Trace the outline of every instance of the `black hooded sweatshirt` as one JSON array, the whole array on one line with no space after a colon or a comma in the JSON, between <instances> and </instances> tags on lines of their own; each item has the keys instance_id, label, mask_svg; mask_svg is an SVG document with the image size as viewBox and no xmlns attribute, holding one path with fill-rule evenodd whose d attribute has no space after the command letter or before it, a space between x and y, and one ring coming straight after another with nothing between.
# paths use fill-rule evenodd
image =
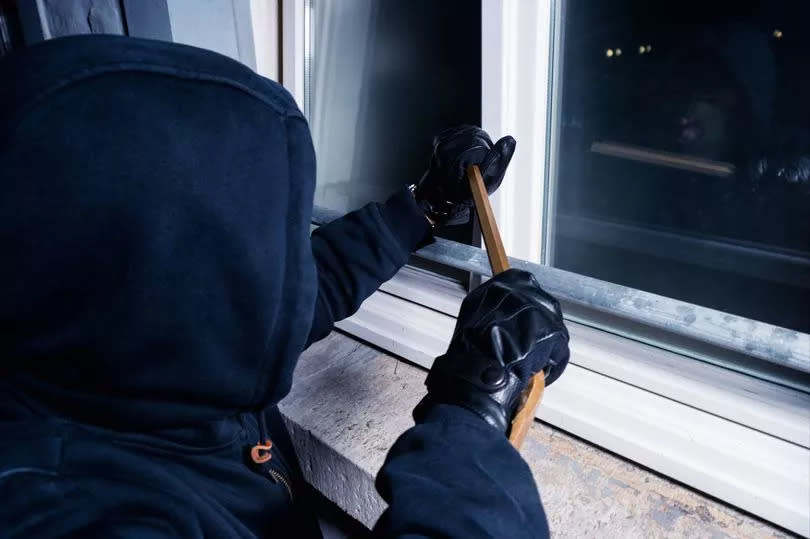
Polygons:
<instances>
[{"instance_id":1,"label":"black hooded sweatshirt","mask_svg":"<svg viewBox=\"0 0 810 539\"><path fill-rule=\"evenodd\" d=\"M82 36L47 41L0 62L0 186L0 283L0 536L118 535L239 536L305 534L292 504L289 479L297 470L286 439L275 445L269 464L253 466L244 453L259 440L284 435L274 406L287 394L298 355L312 342L324 336L406 262L411 251L429 236L429 226L406 188L382 204L371 204L309 234L316 162L307 123L289 94L277 84L218 54L187 46L112 36ZM434 413L438 427L468 424L469 443L490 444L497 453L511 450L503 437L461 409ZM406 477L425 464L408 449L381 487L394 497L399 469ZM526 467L513 451L505 457L527 493L528 506L539 500ZM388 514L384 534L407 530L411 517ZM441 447L437 453L459 462L459 456ZM415 436L419 439L436 435L423 427Z\"/></svg>"}]
</instances>

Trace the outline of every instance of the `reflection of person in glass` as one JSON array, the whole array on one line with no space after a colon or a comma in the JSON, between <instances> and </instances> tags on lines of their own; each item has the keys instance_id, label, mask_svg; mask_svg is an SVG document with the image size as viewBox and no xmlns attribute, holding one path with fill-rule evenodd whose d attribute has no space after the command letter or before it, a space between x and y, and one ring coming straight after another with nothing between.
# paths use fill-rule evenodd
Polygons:
<instances>
[{"instance_id":1,"label":"reflection of person in glass","mask_svg":"<svg viewBox=\"0 0 810 539\"><path fill-rule=\"evenodd\" d=\"M0 201L0 241L5 263L0 268L6 288L0 301L0 533L25 537L186 537L319 536L292 445L276 405L288 392L299 353L324 336L406 263L412 250L431 239L433 227L467 218L473 201L463 173L469 165L478 164L490 192L499 186L516 145L510 136L493 143L482 129L465 125L438 134L425 176L382 203L372 203L309 234L315 178L315 159L308 124L283 87L218 54L186 46L111 36L84 36L48 41L6 58L0 66L3 88L0 163L4 191ZM532 474L505 437L519 397L531 376L543 369L549 384L559 377L568 362L568 337L558 305L528 273L512 270L492 279L465 298L448 352L437 359L427 380L428 393L414 413L417 425L405 432L389 453L377 483L389 506L376 531L388 536L548 536L548 527Z\"/></svg>"},{"instance_id":2,"label":"reflection of person in glass","mask_svg":"<svg viewBox=\"0 0 810 539\"><path fill-rule=\"evenodd\" d=\"M701 27L683 41L691 45L679 53L673 71L677 80L675 87L684 89L689 98L681 101L684 112L679 119L678 149L685 154L731 163L736 171L733 192L726 192L724 205L717 208L715 219L726 221L725 229L740 228L740 215L750 216L758 229L742 236L746 239L796 248L808 247L810 229L805 225L783 227L777 223L791 214L797 197L810 204L810 133L807 121L792 108L785 110L781 100L791 103L794 96L782 96L773 48L776 40L769 34L749 24L731 23ZM774 219L780 213L782 219Z\"/></svg>"},{"instance_id":3,"label":"reflection of person in glass","mask_svg":"<svg viewBox=\"0 0 810 539\"><path fill-rule=\"evenodd\" d=\"M678 81L676 86L684 89L688 96L680 122L681 132L678 140L684 153L721 161L740 162L761 147L771 123L775 82L774 60L765 34L745 25L732 24L720 28L716 26L702 27L684 38L687 47L677 53L673 72Z\"/></svg>"}]
</instances>

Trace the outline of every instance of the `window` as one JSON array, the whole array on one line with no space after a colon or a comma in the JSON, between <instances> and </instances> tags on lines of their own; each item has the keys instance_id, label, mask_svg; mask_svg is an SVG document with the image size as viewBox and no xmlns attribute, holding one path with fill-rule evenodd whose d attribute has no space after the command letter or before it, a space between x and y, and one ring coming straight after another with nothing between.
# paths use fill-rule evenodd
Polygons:
<instances>
[{"instance_id":1,"label":"window","mask_svg":"<svg viewBox=\"0 0 810 539\"><path fill-rule=\"evenodd\" d=\"M448 124L480 123L480 42L466 43L462 29L480 27L480 14L474 9L461 9L460 2L379 2L372 0L316 0L312 12L312 56L310 72L309 117L319 165L316 204L347 212L371 201L383 200L396 190L419 179L429 160L432 136Z\"/></svg>"},{"instance_id":2,"label":"window","mask_svg":"<svg viewBox=\"0 0 810 539\"><path fill-rule=\"evenodd\" d=\"M480 124L480 40L469 38L480 34L480 13L468 0L400 2L380 2L373 0L317 0L310 5L311 28L305 46L310 50L304 106L309 119L318 161L318 179L314 204L345 213L372 201L382 201L399 189L419 180L430 159L432 137L444 127L460 124ZM467 244L473 242L472 224L447 227L441 235ZM467 273L414 261L461 281L466 281Z\"/></svg>"},{"instance_id":3,"label":"window","mask_svg":"<svg viewBox=\"0 0 810 539\"><path fill-rule=\"evenodd\" d=\"M506 2L482 0L480 14L480 124L495 136L508 133L518 138L518 150L502 187L492 200L513 263L534 272L545 287L564 301L572 337L572 362L567 375L547 391L537 417L796 532L810 534L810 341L800 299L807 291L807 242L794 211L772 212L771 229L727 216L747 204L738 183L746 159L681 144L697 134L711 132L705 142L742 129L724 125L714 103L738 103L740 90L719 70L691 65L695 50L666 52L686 24L709 36L730 13L682 4L661 5L661 17L653 17L640 2L613 5L577 0L549 2ZM429 127L424 117L414 118L413 96L400 91L404 85L426 93L421 105L432 120L449 120L436 105L451 95L453 112L466 107L464 56L456 49L430 47L427 58L396 51L410 41L417 51L426 41L425 29L409 18L443 20L424 13L435 3L419 4L419 18L396 2L313 0L307 3L283 2L291 19L284 18L284 73L308 66L309 72L284 81L309 111L319 162L317 205L345 211L411 180L395 166L390 148L382 145L369 161L340 127L350 123L355 139L385 140L396 117L395 131L418 133L409 125ZM463 291L437 274L406 267L340 328L426 367L446 348ZM470 245L441 239L417 253L418 257L466 271L488 273L485 252ZM663 100L673 101L663 90L689 95L683 126L677 113L671 129L685 131L666 144ZM787 45L788 23L777 23L766 38L770 48ZM780 20L801 20L799 14L762 6ZM447 23L447 34L469 43L472 31L451 34L463 25ZM650 81L640 86L638 76L661 78L664 71L684 82ZM807 50L801 42L778 65ZM600 47L592 59L584 52L592 41ZM438 74L456 83L449 95ZM427 151L414 136L413 152ZM627 67L631 61L644 67L641 74ZM730 5L742 17L752 9ZM316 221L331 213L316 207ZM330 154L330 145L353 150ZM362 77L346 75L350 64ZM767 112L778 127L777 109ZM351 41L365 28L366 40ZM729 293L743 286L750 294ZM756 24L775 25L763 16Z\"/></svg>"},{"instance_id":4,"label":"window","mask_svg":"<svg viewBox=\"0 0 810 539\"><path fill-rule=\"evenodd\" d=\"M810 359L806 328L810 315L806 300L810 283L810 250L797 195L808 198L806 156L801 149L802 129L790 129L794 159L775 167L795 180L777 182L749 197L750 182L740 185L743 166L679 146L680 130L702 131L677 114L670 125L653 130L647 126L673 114L655 102L656 98L672 104L677 97L649 89L665 72L675 77L676 65L691 65L691 54L669 48L663 40L657 49L639 28L653 28L660 36L691 31L711 37L727 21L735 21L754 7L714 7L710 14L681 3L596 6L582 0L518 6L484 2L484 21L491 21L492 35L484 52L484 73L501 73L500 79L483 78L483 125L492 131L515 133L519 148L501 191L493 198L508 253L528 261L545 263L569 273L555 273L545 266L538 271L561 286L555 290L566 305L569 318L689 356L791 386L807 388ZM766 227L750 224L749 209L770 207L770 244L740 236ZM591 57L581 51L587 42L613 39L617 32L639 42L629 57L626 43L602 47ZM751 152L753 166L785 159L777 152ZM802 40L778 62L781 67L808 47ZM649 66L653 53L672 58L654 74ZM771 29L764 39L772 46L782 46L787 32L781 28L778 39ZM695 85L699 79L690 70L677 76ZM656 142L668 128L672 135L669 146ZM800 92L786 90L801 113ZM791 19L786 3L774 16ZM638 71L623 65L644 60ZM807 83L795 76L790 89ZM787 203L783 212L775 212L780 200ZM675 83L663 83L655 88L673 88ZM634 77L652 78L641 85ZM714 84L720 75L706 82L703 86ZM763 19L760 26L777 24ZM725 223L724 237L717 223ZM678 95L696 95L682 89Z\"/></svg>"},{"instance_id":5,"label":"window","mask_svg":"<svg viewBox=\"0 0 810 539\"><path fill-rule=\"evenodd\" d=\"M555 211L551 217L552 239L547 260L556 267L806 333L810 331L810 107L810 74L805 68L810 42L802 21L810 20L810 3L750 0L730 2L661 1L624 0L606 3L572 0L566 3L561 89L559 123L553 136L558 138Z\"/></svg>"}]
</instances>

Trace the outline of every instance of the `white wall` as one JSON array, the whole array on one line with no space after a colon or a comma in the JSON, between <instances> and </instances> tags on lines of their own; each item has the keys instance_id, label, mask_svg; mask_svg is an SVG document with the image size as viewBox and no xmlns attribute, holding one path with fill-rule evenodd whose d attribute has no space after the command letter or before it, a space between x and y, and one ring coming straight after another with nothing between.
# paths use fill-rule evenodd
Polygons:
<instances>
[{"instance_id":1,"label":"white wall","mask_svg":"<svg viewBox=\"0 0 810 539\"><path fill-rule=\"evenodd\" d=\"M252 69L256 70L256 56L253 43L253 31L251 20L250 0L167 0L172 35L175 42L206 48L230 57L243 63Z\"/></svg>"}]
</instances>

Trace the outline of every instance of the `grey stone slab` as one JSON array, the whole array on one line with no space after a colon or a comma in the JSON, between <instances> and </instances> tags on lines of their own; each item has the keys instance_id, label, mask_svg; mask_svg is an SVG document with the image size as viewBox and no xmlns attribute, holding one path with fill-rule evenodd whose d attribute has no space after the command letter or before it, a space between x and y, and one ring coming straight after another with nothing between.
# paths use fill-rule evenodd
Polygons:
<instances>
[{"instance_id":1,"label":"grey stone slab","mask_svg":"<svg viewBox=\"0 0 810 539\"><path fill-rule=\"evenodd\" d=\"M371 527L386 506L374 490L374 478L396 438L412 425L411 410L425 393L424 382L426 371L371 348L345 335L334 333L304 352L296 371L292 392L281 404L308 481L351 516L367 526ZM648 470L539 422L535 422L521 451L530 466L539 487L554 537L617 537L626 538L675 537L704 538L749 537L792 537L783 531Z\"/></svg>"},{"instance_id":2,"label":"grey stone slab","mask_svg":"<svg viewBox=\"0 0 810 539\"><path fill-rule=\"evenodd\" d=\"M412 425L410 411L424 394L424 371L403 363L345 336L335 333L305 351L296 370L292 391L281 404L307 480L352 517L371 528L385 507L375 490L373 480L391 446L399 435Z\"/></svg>"}]
</instances>

